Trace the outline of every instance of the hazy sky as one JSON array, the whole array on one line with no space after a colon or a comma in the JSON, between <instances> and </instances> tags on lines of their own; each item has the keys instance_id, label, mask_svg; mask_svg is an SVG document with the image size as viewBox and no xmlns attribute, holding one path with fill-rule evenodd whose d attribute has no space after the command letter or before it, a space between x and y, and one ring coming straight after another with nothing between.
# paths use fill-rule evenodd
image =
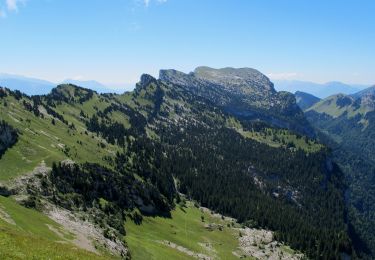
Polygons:
<instances>
[{"instance_id":1,"label":"hazy sky","mask_svg":"<svg viewBox=\"0 0 375 260\"><path fill-rule=\"evenodd\" d=\"M275 79L296 79L320 82L336 80L352 83L375 84L375 0L147 0L0 0L0 72L27 75L57 82L66 78L93 79L107 83L132 83L137 81L142 73L148 73L156 76L160 68L173 68L187 72L200 65L216 67L253 67Z\"/></svg>"}]
</instances>

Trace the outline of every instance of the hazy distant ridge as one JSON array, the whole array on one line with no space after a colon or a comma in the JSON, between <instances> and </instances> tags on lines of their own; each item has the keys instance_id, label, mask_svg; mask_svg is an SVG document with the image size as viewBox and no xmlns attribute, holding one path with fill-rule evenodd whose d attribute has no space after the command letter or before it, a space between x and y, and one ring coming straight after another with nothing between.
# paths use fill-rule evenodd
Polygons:
<instances>
[{"instance_id":1,"label":"hazy distant ridge","mask_svg":"<svg viewBox=\"0 0 375 260\"><path fill-rule=\"evenodd\" d=\"M35 78L16 75L7 74L3 73L5 74L0 74L0 86L8 88L12 90L18 90L28 95L44 95L50 93L53 88L60 84L64 84L69 83L86 88L91 89L99 93L122 93L129 90L133 90L133 86L126 84L119 86L118 84L110 86L104 84L94 80L81 80L67 79L59 83L55 83L48 81Z\"/></svg>"},{"instance_id":2,"label":"hazy distant ridge","mask_svg":"<svg viewBox=\"0 0 375 260\"><path fill-rule=\"evenodd\" d=\"M334 81L322 84L311 82L306 81L286 80L275 80L274 82L276 90L281 91L287 91L293 93L297 92L297 91L311 94L319 98L325 98L332 95L340 93L345 94L353 94L362 90L370 86L365 85L355 84L350 85L340 82Z\"/></svg>"}]
</instances>

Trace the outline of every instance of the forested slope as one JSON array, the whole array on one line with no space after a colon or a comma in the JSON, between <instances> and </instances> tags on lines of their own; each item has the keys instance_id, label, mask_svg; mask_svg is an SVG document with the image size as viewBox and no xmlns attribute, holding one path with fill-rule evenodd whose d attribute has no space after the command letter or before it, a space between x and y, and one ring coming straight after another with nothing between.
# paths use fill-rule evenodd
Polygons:
<instances>
[{"instance_id":1,"label":"forested slope","mask_svg":"<svg viewBox=\"0 0 375 260\"><path fill-rule=\"evenodd\" d=\"M350 206L350 218L357 237L358 246L363 248L366 253L368 258L372 258L375 251L374 227L375 221L374 215L375 189L375 182L374 178L375 168L375 141L375 113L374 109L375 99L373 87L352 95L334 95L322 100L306 110L306 116L311 123L321 132L322 140L326 140L333 151L334 158L340 165L344 171L349 187L348 191L346 195L347 201Z\"/></svg>"}]
</instances>

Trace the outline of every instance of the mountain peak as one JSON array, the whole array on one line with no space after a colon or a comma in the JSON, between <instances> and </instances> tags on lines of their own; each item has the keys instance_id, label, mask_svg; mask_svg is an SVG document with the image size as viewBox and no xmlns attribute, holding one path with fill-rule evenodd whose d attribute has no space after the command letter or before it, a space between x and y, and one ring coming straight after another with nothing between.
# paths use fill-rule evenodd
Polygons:
<instances>
[{"instance_id":1,"label":"mountain peak","mask_svg":"<svg viewBox=\"0 0 375 260\"><path fill-rule=\"evenodd\" d=\"M229 67L218 69L207 67L202 66L195 69L194 73L196 77L205 80L207 80L220 85L223 84L230 84L236 86L258 86L260 85L267 90L274 91L273 85L270 81L268 77L256 70L251 68L235 68Z\"/></svg>"},{"instance_id":2,"label":"mountain peak","mask_svg":"<svg viewBox=\"0 0 375 260\"><path fill-rule=\"evenodd\" d=\"M72 84L68 83L70 84L61 84L51 90L51 93L47 96L49 96L56 100L62 100L66 102L82 102L82 101L90 99L93 95L97 93L97 92L90 89L85 88Z\"/></svg>"},{"instance_id":3,"label":"mountain peak","mask_svg":"<svg viewBox=\"0 0 375 260\"><path fill-rule=\"evenodd\" d=\"M148 74L142 74L140 80L139 84L138 82L137 85L138 86L143 87L147 86L151 83L157 80L152 76Z\"/></svg>"},{"instance_id":4,"label":"mountain peak","mask_svg":"<svg viewBox=\"0 0 375 260\"><path fill-rule=\"evenodd\" d=\"M91 89L99 93L109 93L114 92L114 90L109 88L104 84L95 80L82 80L66 79L60 84L70 84L83 87L89 89Z\"/></svg>"},{"instance_id":5,"label":"mountain peak","mask_svg":"<svg viewBox=\"0 0 375 260\"><path fill-rule=\"evenodd\" d=\"M235 68L229 67L216 69L205 66L199 66L194 71L188 74L172 69L168 70L160 70L159 77L161 80L181 85L191 85L193 80L204 81L222 88L230 89L236 92L238 91L242 92L246 89L257 89L257 91L267 91L276 92L272 83L267 76L256 70L251 68Z\"/></svg>"}]
</instances>

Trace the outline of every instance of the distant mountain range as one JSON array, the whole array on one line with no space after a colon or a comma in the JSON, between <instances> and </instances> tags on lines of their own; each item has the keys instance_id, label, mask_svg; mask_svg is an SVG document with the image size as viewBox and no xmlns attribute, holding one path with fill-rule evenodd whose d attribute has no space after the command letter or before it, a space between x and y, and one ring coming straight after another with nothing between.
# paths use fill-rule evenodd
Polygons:
<instances>
[{"instance_id":1,"label":"distant mountain range","mask_svg":"<svg viewBox=\"0 0 375 260\"><path fill-rule=\"evenodd\" d=\"M37 95L46 94L50 92L56 85L56 84L51 82L34 78L8 74L0 74L0 86L6 87L12 90L18 90L29 95Z\"/></svg>"},{"instance_id":2,"label":"distant mountain range","mask_svg":"<svg viewBox=\"0 0 375 260\"><path fill-rule=\"evenodd\" d=\"M55 83L48 81L35 78L9 74L0 74L0 86L8 88L12 90L18 90L30 96L35 95L44 95L50 93L53 88L60 84L66 84L68 83L87 88L95 91L99 93L122 93L129 90L133 90L133 86L128 85L124 85L120 87L116 84L111 87L97 81L91 80L86 81L82 80L67 79L59 83Z\"/></svg>"},{"instance_id":3,"label":"distant mountain range","mask_svg":"<svg viewBox=\"0 0 375 260\"><path fill-rule=\"evenodd\" d=\"M322 84L311 82L306 81L284 80L276 80L274 82L276 90L281 91L287 91L293 93L298 91L308 93L320 98L325 98L332 95L340 93L345 94L353 94L362 90L369 87L368 85L353 84L351 85L340 82L335 81Z\"/></svg>"},{"instance_id":4,"label":"distant mountain range","mask_svg":"<svg viewBox=\"0 0 375 260\"><path fill-rule=\"evenodd\" d=\"M105 93L120 92L117 90L112 89L105 85L97 81L93 80L86 80L88 81L81 80L67 79L60 83L63 84L71 84L84 87L95 91L99 93ZM124 91L119 91L122 92Z\"/></svg>"}]
</instances>

